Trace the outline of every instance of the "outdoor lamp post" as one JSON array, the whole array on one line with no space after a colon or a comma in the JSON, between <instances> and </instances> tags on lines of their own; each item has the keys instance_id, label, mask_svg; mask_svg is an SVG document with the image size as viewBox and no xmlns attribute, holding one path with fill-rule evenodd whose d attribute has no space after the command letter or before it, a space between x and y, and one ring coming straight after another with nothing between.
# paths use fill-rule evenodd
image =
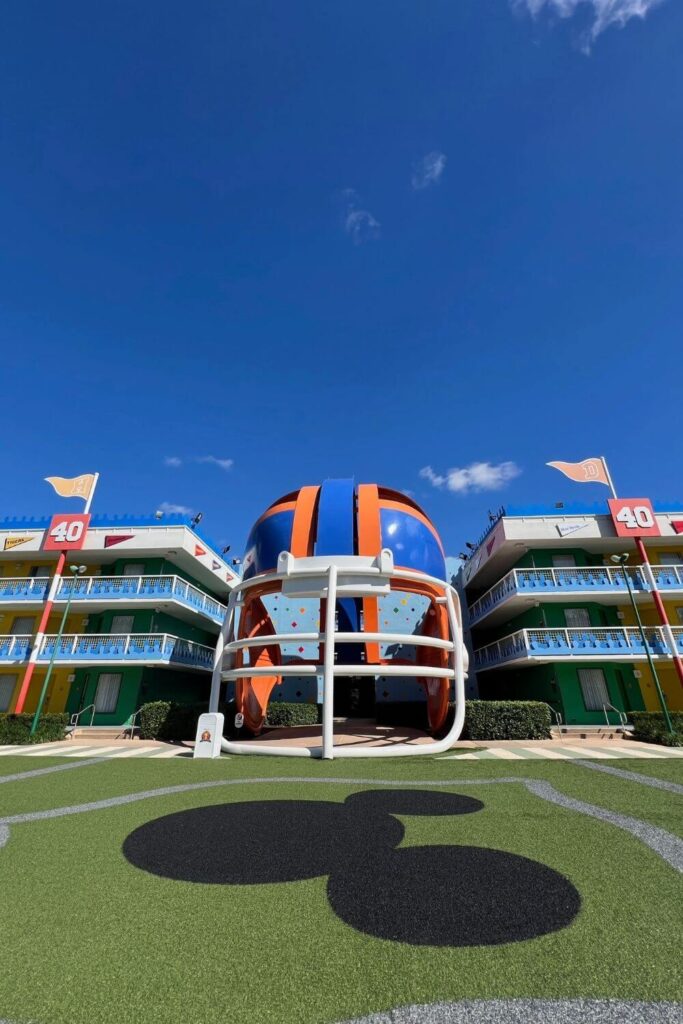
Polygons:
<instances>
[{"instance_id":1,"label":"outdoor lamp post","mask_svg":"<svg viewBox=\"0 0 683 1024\"><path fill-rule=\"evenodd\" d=\"M673 734L674 732L668 709L650 650L640 614L637 605L631 581L627 569L629 553L610 556L610 560L615 564L622 567L626 584L629 594L630 600L644 647L668 731Z\"/></svg>"},{"instance_id":2,"label":"outdoor lamp post","mask_svg":"<svg viewBox=\"0 0 683 1024\"><path fill-rule=\"evenodd\" d=\"M70 565L69 570L73 575L66 604L53 648L39 699L30 730L30 737L35 734L45 699L53 668L56 655L64 630L69 612L72 599L76 586L76 579L86 571L86 565Z\"/></svg>"}]
</instances>

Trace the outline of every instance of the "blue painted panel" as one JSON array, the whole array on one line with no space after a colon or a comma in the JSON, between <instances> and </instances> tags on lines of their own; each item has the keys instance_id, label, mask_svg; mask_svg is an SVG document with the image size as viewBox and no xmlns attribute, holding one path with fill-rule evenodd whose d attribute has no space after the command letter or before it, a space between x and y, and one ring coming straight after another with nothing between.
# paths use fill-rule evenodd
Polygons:
<instances>
[{"instance_id":1,"label":"blue painted panel","mask_svg":"<svg viewBox=\"0 0 683 1024\"><path fill-rule=\"evenodd\" d=\"M406 512L393 509L381 508L380 513L382 547L392 549L395 565L415 569L442 580L446 579L445 561L438 543L431 531L418 519Z\"/></svg>"},{"instance_id":2,"label":"blue painted panel","mask_svg":"<svg viewBox=\"0 0 683 1024\"><path fill-rule=\"evenodd\" d=\"M291 551L291 540L294 514L294 510L285 510L269 516L254 526L248 538L244 559L244 571L243 578L247 579L263 571L276 569L278 557L281 551Z\"/></svg>"},{"instance_id":3,"label":"blue painted panel","mask_svg":"<svg viewBox=\"0 0 683 1024\"><path fill-rule=\"evenodd\" d=\"M354 545L355 491L353 478L342 480L327 480L321 485L318 510L317 535L315 547L315 555L351 555L355 554Z\"/></svg>"}]
</instances>

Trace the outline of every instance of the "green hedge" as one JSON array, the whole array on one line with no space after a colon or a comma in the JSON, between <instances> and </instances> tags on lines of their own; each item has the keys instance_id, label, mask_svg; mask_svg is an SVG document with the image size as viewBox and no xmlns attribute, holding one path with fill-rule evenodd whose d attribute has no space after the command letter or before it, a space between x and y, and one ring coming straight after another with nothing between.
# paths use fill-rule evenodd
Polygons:
<instances>
[{"instance_id":1,"label":"green hedge","mask_svg":"<svg viewBox=\"0 0 683 1024\"><path fill-rule=\"evenodd\" d=\"M467 700L462 739L481 740L526 739L544 739L550 737L551 717L549 706L541 702ZM426 702L381 702L376 705L377 723L381 725L410 726L420 729L428 729ZM454 705L451 705L448 719L442 733L447 732L453 722Z\"/></svg>"},{"instance_id":2,"label":"green hedge","mask_svg":"<svg viewBox=\"0 0 683 1024\"><path fill-rule=\"evenodd\" d=\"M206 705L189 706L167 701L156 701L142 705L138 719L141 739L155 739L169 741L191 740L195 738L197 721L200 714L206 711Z\"/></svg>"},{"instance_id":3,"label":"green hedge","mask_svg":"<svg viewBox=\"0 0 683 1024\"><path fill-rule=\"evenodd\" d=\"M319 721L318 707L316 704L283 702L273 702L268 707L266 725L282 727L316 725Z\"/></svg>"},{"instance_id":4,"label":"green hedge","mask_svg":"<svg viewBox=\"0 0 683 1024\"><path fill-rule=\"evenodd\" d=\"M633 738L638 741L662 744L668 746L683 746L683 712L669 712L674 734L670 733L666 725L663 714L658 712L630 712L628 716L631 723L634 727Z\"/></svg>"},{"instance_id":5,"label":"green hedge","mask_svg":"<svg viewBox=\"0 0 683 1024\"><path fill-rule=\"evenodd\" d=\"M465 723L461 738L472 740L529 740L550 738L551 720L550 709L546 703L531 701L498 701L468 700L466 704Z\"/></svg>"},{"instance_id":6,"label":"green hedge","mask_svg":"<svg viewBox=\"0 0 683 1024\"><path fill-rule=\"evenodd\" d=\"M19 714L0 715L0 745L6 745L51 742L65 739L65 729L69 721L68 714L47 714L41 715L36 733L30 737L30 730L34 715L23 713Z\"/></svg>"}]
</instances>

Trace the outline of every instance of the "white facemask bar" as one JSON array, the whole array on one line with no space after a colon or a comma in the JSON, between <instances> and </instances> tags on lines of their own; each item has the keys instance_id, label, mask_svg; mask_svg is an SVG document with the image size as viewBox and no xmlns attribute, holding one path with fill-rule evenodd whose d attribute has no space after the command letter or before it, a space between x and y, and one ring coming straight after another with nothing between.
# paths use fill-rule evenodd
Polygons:
<instances>
[{"instance_id":1,"label":"white facemask bar","mask_svg":"<svg viewBox=\"0 0 683 1024\"><path fill-rule=\"evenodd\" d=\"M458 595L447 582L415 571L394 569L392 551L384 549L377 558L358 556L296 558L286 551L279 555L277 572L258 575L238 584L230 594L226 615L217 643L214 659L209 711L218 712L221 681L259 675L298 676L323 676L322 746L316 748L285 746L255 740L247 743L222 739L221 748L225 753L324 758L378 757L437 754L449 750L460 736L464 724L466 660ZM420 744L405 743L386 747L359 747L334 744L333 731L334 688L336 676L441 677L455 680L455 716L450 730L441 740ZM427 636L389 633L337 632L335 626L336 601L340 598L389 595L391 582L402 580L431 584L439 594L435 601L446 606L451 640L444 640ZM317 633L278 634L240 639L235 638L236 611L249 589L282 580L282 593L290 596L315 598L327 600L324 630ZM450 668L403 665L335 664L336 643L374 642L411 644L451 652ZM286 665L234 668L236 651L277 644L281 646L293 642L324 643L323 665Z\"/></svg>"}]
</instances>

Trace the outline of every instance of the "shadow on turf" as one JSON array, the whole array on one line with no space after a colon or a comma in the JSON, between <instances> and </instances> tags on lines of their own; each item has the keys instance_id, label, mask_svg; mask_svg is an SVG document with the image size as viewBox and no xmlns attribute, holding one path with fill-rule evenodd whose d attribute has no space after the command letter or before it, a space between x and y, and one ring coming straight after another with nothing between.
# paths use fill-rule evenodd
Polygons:
<instances>
[{"instance_id":1,"label":"shadow on turf","mask_svg":"<svg viewBox=\"0 0 683 1024\"><path fill-rule=\"evenodd\" d=\"M559 872L525 857L492 849L467 846L415 846L397 849L405 830L396 815L459 815L477 812L485 806L478 800L460 795L413 790L356 792L343 803L316 801L268 801L229 803L179 812L153 820L133 831L122 844L125 857L136 867L156 875L184 882L235 885L274 884L328 875L327 894L332 910L351 927L376 937L418 945L458 947L501 944L534 938L569 925L580 908L580 897L574 886Z\"/></svg>"}]
</instances>

